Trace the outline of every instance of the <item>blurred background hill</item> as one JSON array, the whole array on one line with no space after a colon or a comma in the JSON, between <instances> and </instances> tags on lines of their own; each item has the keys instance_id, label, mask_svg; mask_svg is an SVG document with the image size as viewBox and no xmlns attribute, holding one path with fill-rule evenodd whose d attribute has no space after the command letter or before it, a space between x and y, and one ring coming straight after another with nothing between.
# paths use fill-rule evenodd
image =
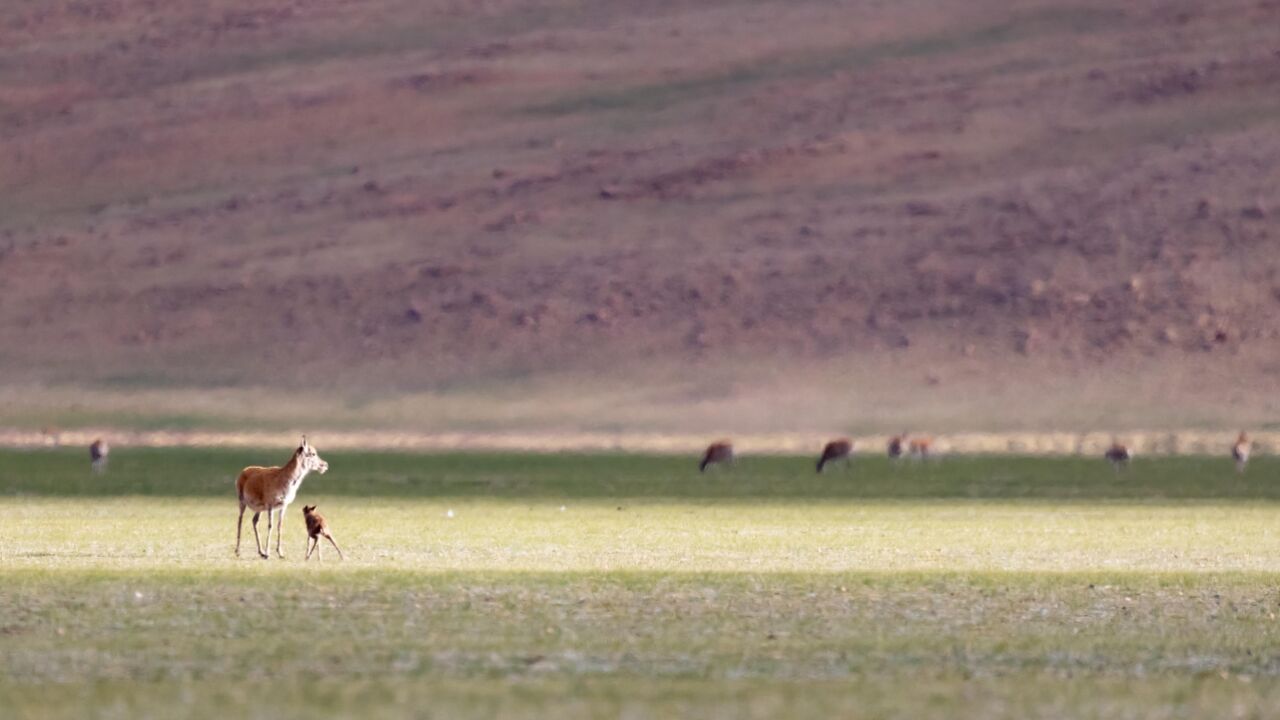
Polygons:
<instances>
[{"instance_id":1,"label":"blurred background hill","mask_svg":"<svg viewBox=\"0 0 1280 720\"><path fill-rule=\"evenodd\" d=\"M523 427L697 430L833 430L1270 425L1280 394L1280 1L1205 2L670 0L593 2L498 0L44 1L0 5L0 424L315 425L449 429Z\"/></svg>"}]
</instances>

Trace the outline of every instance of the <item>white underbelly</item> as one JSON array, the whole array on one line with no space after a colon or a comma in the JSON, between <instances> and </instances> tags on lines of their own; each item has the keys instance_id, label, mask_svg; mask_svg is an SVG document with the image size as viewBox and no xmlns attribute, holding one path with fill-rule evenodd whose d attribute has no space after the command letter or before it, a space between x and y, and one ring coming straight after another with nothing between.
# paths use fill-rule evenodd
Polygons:
<instances>
[{"instance_id":1,"label":"white underbelly","mask_svg":"<svg viewBox=\"0 0 1280 720\"><path fill-rule=\"evenodd\" d=\"M246 498L246 506L256 512L276 509L287 506L293 502L296 496L299 487L295 485L287 488L283 493L267 497L261 504L250 499Z\"/></svg>"}]
</instances>

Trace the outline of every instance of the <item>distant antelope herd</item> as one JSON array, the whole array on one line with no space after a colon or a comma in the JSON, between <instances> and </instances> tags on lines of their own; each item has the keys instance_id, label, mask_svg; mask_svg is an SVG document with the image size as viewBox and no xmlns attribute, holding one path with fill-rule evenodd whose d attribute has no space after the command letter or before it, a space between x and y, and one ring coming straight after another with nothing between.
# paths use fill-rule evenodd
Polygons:
<instances>
[{"instance_id":1,"label":"distant antelope herd","mask_svg":"<svg viewBox=\"0 0 1280 720\"><path fill-rule=\"evenodd\" d=\"M252 522L257 553L263 559L269 558L272 527L276 530L276 555L282 559L281 541L284 517L288 507L294 500L303 481L310 472L326 473L328 465L304 436L285 465L268 467L250 466L243 469L235 481L239 508L235 552L239 558L245 509L253 509ZM904 432L890 437L885 447L886 456L894 462L907 457L923 461L933 456L933 439L927 436L911 436ZM317 512L315 505L306 505L303 512L308 538L305 558L309 559L313 552L319 557L321 538L329 541L342 559L343 554L333 537L325 518ZM845 436L825 443L816 461L816 471L821 474L832 462L843 461L850 468L856 449L854 441ZM733 465L736 456L732 440L722 439L709 444L699 461L699 470L703 472L716 465ZM1249 461L1252 444L1247 433L1241 431L1229 451L1238 473L1243 473ZM1133 448L1114 439L1103 455L1118 471L1128 466L1134 455ZM92 471L96 473L105 473L110 447L106 440L99 438L90 443L89 450ZM268 521L266 543L259 536L258 523L261 512L266 512Z\"/></svg>"},{"instance_id":2,"label":"distant antelope herd","mask_svg":"<svg viewBox=\"0 0 1280 720\"><path fill-rule=\"evenodd\" d=\"M934 450L933 439L928 436L909 436L906 432L890 437L886 445L886 454L889 459L895 461L908 457L919 460L926 460L933 456ZM821 474L831 462L842 460L849 465L856 450L854 442L848 438L837 438L826 443L819 454L816 464L816 471ZM715 463L732 463L736 454L731 440L723 439L709 444L698 466L702 472ZM1102 456L1118 470L1127 466L1134 456L1134 450L1129 446L1114 439ZM1238 472L1243 473L1250 457L1251 443L1246 432L1240 432L1230 451Z\"/></svg>"}]
</instances>

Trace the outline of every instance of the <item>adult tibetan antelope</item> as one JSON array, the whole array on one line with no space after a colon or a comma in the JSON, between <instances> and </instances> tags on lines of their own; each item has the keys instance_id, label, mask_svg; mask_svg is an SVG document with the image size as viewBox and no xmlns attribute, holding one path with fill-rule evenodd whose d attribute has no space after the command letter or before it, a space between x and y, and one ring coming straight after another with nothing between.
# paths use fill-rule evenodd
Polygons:
<instances>
[{"instance_id":1,"label":"adult tibetan antelope","mask_svg":"<svg viewBox=\"0 0 1280 720\"><path fill-rule=\"evenodd\" d=\"M283 467L269 467L251 466L244 469L237 479L236 486L239 503L239 517L237 529L236 556L240 555L241 533L245 509L250 508L254 511L252 522L258 553L264 559L269 557L272 522L272 514L278 512L278 521L276 525L276 555L281 558L285 557L280 548L283 520L287 507L294 499L298 489L308 473L313 470L323 474L328 470L328 463L319 457L315 449L303 436L301 444ZM260 540L258 530L258 518L264 510L268 515L268 532L265 546Z\"/></svg>"},{"instance_id":2,"label":"adult tibetan antelope","mask_svg":"<svg viewBox=\"0 0 1280 720\"><path fill-rule=\"evenodd\" d=\"M1118 470L1127 466L1133 456L1133 452L1128 446L1117 441L1113 440L1112 444L1104 454L1105 459L1111 462L1114 468Z\"/></svg>"},{"instance_id":3,"label":"adult tibetan antelope","mask_svg":"<svg viewBox=\"0 0 1280 720\"><path fill-rule=\"evenodd\" d=\"M91 460L91 468L96 473L101 473L105 471L107 466L110 449L108 444L105 440L98 438L93 441L89 447L89 452Z\"/></svg>"},{"instance_id":4,"label":"adult tibetan antelope","mask_svg":"<svg viewBox=\"0 0 1280 720\"><path fill-rule=\"evenodd\" d=\"M821 474L826 464L839 460L844 460L846 464L850 464L851 457L853 450L853 442L847 438L841 438L826 443L816 464L816 471Z\"/></svg>"},{"instance_id":5,"label":"adult tibetan antelope","mask_svg":"<svg viewBox=\"0 0 1280 720\"><path fill-rule=\"evenodd\" d=\"M700 472L705 472L708 467L714 464L720 464L725 463L732 464L734 461L734 449L731 441L727 440L722 440L711 443L706 449L699 465Z\"/></svg>"},{"instance_id":6,"label":"adult tibetan antelope","mask_svg":"<svg viewBox=\"0 0 1280 720\"><path fill-rule=\"evenodd\" d=\"M1251 448L1251 443L1246 432L1241 431L1231 450L1231 455L1235 462L1237 472L1243 473L1249 460Z\"/></svg>"}]
</instances>

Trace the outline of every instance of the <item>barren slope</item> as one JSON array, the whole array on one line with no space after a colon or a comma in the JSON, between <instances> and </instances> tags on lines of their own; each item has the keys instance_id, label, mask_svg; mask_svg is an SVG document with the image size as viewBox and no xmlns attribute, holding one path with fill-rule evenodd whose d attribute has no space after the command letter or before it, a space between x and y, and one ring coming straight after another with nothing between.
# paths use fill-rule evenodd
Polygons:
<instances>
[{"instance_id":1,"label":"barren slope","mask_svg":"<svg viewBox=\"0 0 1280 720\"><path fill-rule=\"evenodd\" d=\"M1001 377L1116 374L1118 386L1149 368L1182 368L1192 390L1276 390L1279 310L1280 4L1271 0L1193 2L933 2L657 1L606 3L444 0L119 2L6 4L0 12L0 368L7 382L239 385L339 382L377 388L424 388L557 372L626 377L633 368L846 365L911 369L902 384L997 383Z\"/></svg>"}]
</instances>

